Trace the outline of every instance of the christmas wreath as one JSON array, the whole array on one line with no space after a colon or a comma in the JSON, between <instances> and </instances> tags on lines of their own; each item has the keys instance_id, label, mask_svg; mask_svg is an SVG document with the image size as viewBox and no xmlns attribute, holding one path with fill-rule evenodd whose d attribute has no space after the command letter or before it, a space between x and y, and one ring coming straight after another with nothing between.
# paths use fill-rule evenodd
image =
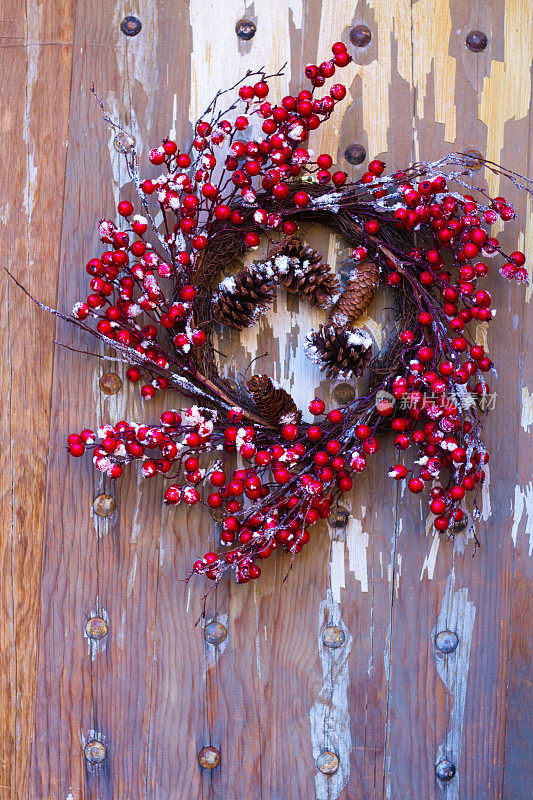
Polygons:
<instances>
[{"instance_id":1,"label":"christmas wreath","mask_svg":"<svg viewBox=\"0 0 533 800\"><path fill-rule=\"evenodd\" d=\"M416 453L411 466L392 464L389 477L405 481L413 494L429 489L435 529L450 534L464 522L466 496L479 491L489 456L480 436L490 389L485 378L496 369L483 347L471 338L469 322L492 320L491 295L478 285L488 274L487 258L497 256L504 278L526 281L523 252L505 253L486 227L516 217L508 202L470 184L481 165L531 193L531 182L477 155L454 153L432 163L420 162L386 176L384 162L373 159L359 181L350 182L328 154L314 155L307 144L312 132L327 121L347 92L340 82L319 94L326 81L351 60L343 43L333 44L331 60L305 68L311 87L272 103L266 71L249 72L234 86L217 94L195 126L194 138L188 150L169 138L149 153L148 162L163 169L159 177L141 178L135 139L106 115L139 197L139 214L128 199L117 203L119 223L103 219L98 229L106 250L86 264L91 291L66 315L53 311L112 347L147 401L162 389L192 400L187 409L168 408L155 424L122 421L68 436L68 451L76 458L90 450L95 467L111 479L119 478L128 462L139 461L143 477L165 476L164 502L170 505L207 505L221 522L221 552L206 552L191 568L216 582L229 569L240 584L261 576L260 562L280 549L295 555L309 542L312 524L329 516L333 506L378 449L378 432L391 433L396 449ZM291 396L267 375L255 374L244 384L226 381L219 373L211 338L215 324L240 329L256 324L270 304L279 285L313 305L329 309L329 321L307 335L307 354L330 376L348 379L366 375L365 392L344 406L330 409L317 397L308 406L317 423L307 424ZM374 354L371 336L356 324L381 283L392 287L396 300L396 329L381 351ZM352 270L342 284L334 270L299 235L302 223L319 223L338 233L352 249ZM262 237L269 241L267 257L235 272L235 261L259 245ZM235 467L234 454L240 455L243 467Z\"/></svg>"}]
</instances>

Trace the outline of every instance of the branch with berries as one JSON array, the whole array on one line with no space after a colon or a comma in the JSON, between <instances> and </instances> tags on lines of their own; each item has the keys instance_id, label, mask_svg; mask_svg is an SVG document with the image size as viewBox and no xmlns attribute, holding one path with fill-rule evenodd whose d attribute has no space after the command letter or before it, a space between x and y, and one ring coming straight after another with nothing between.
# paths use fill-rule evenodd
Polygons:
<instances>
[{"instance_id":1,"label":"branch with berries","mask_svg":"<svg viewBox=\"0 0 533 800\"><path fill-rule=\"evenodd\" d=\"M352 183L327 152L314 156L308 145L312 132L327 122L347 90L340 82L321 92L328 80L351 60L343 43L336 42L330 60L305 68L310 87L276 101L270 99L270 76L261 69L216 96L197 123L190 147L168 139L149 152L148 163L161 169L159 176L142 178L134 138L108 117L139 198L139 210L127 199L117 203L119 223L104 218L98 226L104 250L86 263L91 289L66 316L50 309L113 348L146 402L161 390L175 395L156 423L123 422L69 435L68 450L76 458L90 451L95 467L111 479L119 478L129 463L138 461L143 478L164 475L164 503L185 506L204 504L222 519L220 552L206 552L191 568L215 582L229 569L240 584L259 577L262 561L280 549L294 556L309 542L313 524L325 518L379 448L378 433L392 434L396 449L413 453L411 464L393 463L389 477L405 481L414 495L429 489L435 529L450 535L465 517L469 494L474 506L489 456L481 437L490 389L486 376L497 373L484 348L473 340L468 324L494 318L490 293L479 285L489 274L487 259L496 258L501 275L510 280L527 281L523 252L505 253L489 226L514 219L514 210L504 197L491 198L484 188L472 184L480 165L531 194L532 182L493 163L460 152L387 174L382 160L372 160L361 179ZM343 407L330 409L317 397L308 406L316 422L306 423L292 398L267 375L254 375L246 385L231 386L218 372L211 336L216 324L241 329L255 324L272 301L278 285L329 312L329 322L308 334L307 353L329 377L366 377L365 393ZM352 269L343 286L332 268L301 237L301 223L319 223L338 233L352 249ZM390 286L395 295L396 330L376 355L369 334L356 325L381 284ZM256 248L265 237L269 243L267 258L235 273L235 261ZM238 454L246 466L235 468L234 455Z\"/></svg>"}]
</instances>

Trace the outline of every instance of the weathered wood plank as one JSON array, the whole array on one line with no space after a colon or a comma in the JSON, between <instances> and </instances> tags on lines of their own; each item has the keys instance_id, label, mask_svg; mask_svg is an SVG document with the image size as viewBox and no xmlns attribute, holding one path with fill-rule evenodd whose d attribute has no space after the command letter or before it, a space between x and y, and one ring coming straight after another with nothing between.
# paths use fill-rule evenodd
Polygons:
<instances>
[{"instance_id":1,"label":"weathered wood plank","mask_svg":"<svg viewBox=\"0 0 533 800\"><path fill-rule=\"evenodd\" d=\"M0 535L2 572L0 649L2 653L2 737L0 747L0 784L2 796L16 798L27 794L32 746L32 720L34 715L35 663L38 641L46 463L48 455L54 320L41 313L4 274L2 278L2 372L7 396L2 406L2 531ZM2 8L2 43L0 57L4 79L1 134L2 150L2 221L5 232L3 248L4 264L34 294L53 305L56 294L61 226L57 211L62 205L68 126L74 11L72 2L58 0L41 7L30 1L22 12L19 3L5 3ZM59 98L50 80L51 74L62 88Z\"/></svg>"}]
</instances>

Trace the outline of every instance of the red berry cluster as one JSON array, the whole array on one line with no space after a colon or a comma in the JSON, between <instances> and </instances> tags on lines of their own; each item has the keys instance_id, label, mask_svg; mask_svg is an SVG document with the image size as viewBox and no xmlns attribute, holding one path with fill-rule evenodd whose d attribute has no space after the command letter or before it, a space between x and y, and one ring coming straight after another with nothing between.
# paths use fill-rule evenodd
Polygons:
<instances>
[{"instance_id":1,"label":"red berry cluster","mask_svg":"<svg viewBox=\"0 0 533 800\"><path fill-rule=\"evenodd\" d=\"M367 457L378 451L378 431L392 430L396 449L417 451L412 468L398 462L388 473L397 480L406 479L413 494L431 487L431 507L437 530L447 531L464 518L466 494L481 485L488 456L480 435L490 390L484 376L494 369L489 357L468 331L470 321L488 322L494 317L490 294L478 284L490 272L483 258L499 256L502 276L525 281L525 255L517 250L507 255L487 228L495 222L512 220L515 212L505 198L464 192L469 160L455 153L436 163L419 163L387 177L383 160L372 160L358 182L349 182L327 153L313 157L307 146L309 134L323 124L347 93L343 84L334 84L322 98L315 94L350 58L343 43L336 42L330 60L305 68L311 87L271 103L268 75L248 72L227 109L218 109L219 93L198 124L189 150L168 139L149 153L149 163L166 168L162 175L142 179L138 174L136 152L125 157L143 209L138 215L129 199L116 206L122 225L103 219L98 229L106 251L86 263L91 292L72 309L75 323L93 332L128 360L127 379L141 384L141 395L149 400L157 390L169 389L194 397L198 403L182 412L168 409L154 426L122 422L68 436L68 450L74 457L91 450L95 467L112 479L120 476L126 463L140 459L143 477L162 475L168 483L163 497L168 505L201 503L221 512L223 553L205 553L192 570L217 581L224 570L232 569L240 583L260 576L259 562L280 548L296 555L309 540L309 526L328 515L335 500L352 488L354 475L366 469ZM202 373L200 355L209 344L210 321L198 314L198 292L206 288L196 278L210 247L229 230L246 250L258 247L261 234L296 232L299 217L329 212L356 232L352 246L355 263L371 258L379 264L382 280L395 288L410 312L388 346L395 356L391 364L385 360L367 394L344 407L327 412L323 401L315 397L308 408L320 424L287 422L277 431L258 417L252 401L242 404ZM236 452L247 465L236 469L229 464ZM313 184L299 181L311 175Z\"/></svg>"}]
</instances>

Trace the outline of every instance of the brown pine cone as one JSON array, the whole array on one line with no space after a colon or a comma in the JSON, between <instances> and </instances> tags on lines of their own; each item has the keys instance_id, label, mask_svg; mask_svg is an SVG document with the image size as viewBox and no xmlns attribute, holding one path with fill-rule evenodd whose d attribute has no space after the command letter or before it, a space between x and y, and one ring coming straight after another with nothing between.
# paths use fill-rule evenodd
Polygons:
<instances>
[{"instance_id":1,"label":"brown pine cone","mask_svg":"<svg viewBox=\"0 0 533 800\"><path fill-rule=\"evenodd\" d=\"M273 286L267 282L263 276L255 271L244 269L224 279L219 285L218 289L213 298L211 307L214 318L223 324L240 330L254 324L259 316L266 311L273 299Z\"/></svg>"},{"instance_id":2,"label":"brown pine cone","mask_svg":"<svg viewBox=\"0 0 533 800\"><path fill-rule=\"evenodd\" d=\"M280 281L288 290L309 301L311 305L322 307L330 305L340 289L339 280L328 264L322 263L322 256L308 245L302 242L299 237L293 236L285 240L270 253L269 258Z\"/></svg>"},{"instance_id":3,"label":"brown pine cone","mask_svg":"<svg viewBox=\"0 0 533 800\"><path fill-rule=\"evenodd\" d=\"M370 362L372 357L372 341L370 336L360 329L347 327L339 327L333 324L327 324L307 335L306 351L310 359L319 365L329 377L341 377L345 379L352 377L359 377Z\"/></svg>"},{"instance_id":4,"label":"brown pine cone","mask_svg":"<svg viewBox=\"0 0 533 800\"><path fill-rule=\"evenodd\" d=\"M372 261L365 261L353 272L342 293L332 310L331 319L335 324L343 325L349 322L355 322L363 313L373 299L379 280L379 271L377 265Z\"/></svg>"},{"instance_id":5,"label":"brown pine cone","mask_svg":"<svg viewBox=\"0 0 533 800\"><path fill-rule=\"evenodd\" d=\"M247 386L257 408L263 417L274 425L283 425L289 423L300 423L302 414L298 409L291 396L283 389L275 386L270 378L265 375L255 375L247 382Z\"/></svg>"}]
</instances>

